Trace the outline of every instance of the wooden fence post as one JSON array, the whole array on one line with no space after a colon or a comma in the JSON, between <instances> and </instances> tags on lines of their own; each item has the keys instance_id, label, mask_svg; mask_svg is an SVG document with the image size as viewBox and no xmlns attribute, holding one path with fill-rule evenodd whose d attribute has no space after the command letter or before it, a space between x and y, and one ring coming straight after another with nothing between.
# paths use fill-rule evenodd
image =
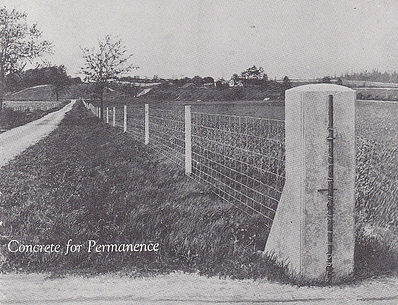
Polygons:
<instances>
[{"instance_id":1,"label":"wooden fence post","mask_svg":"<svg viewBox=\"0 0 398 305\"><path fill-rule=\"evenodd\" d=\"M116 125L116 107L113 107L112 116L113 114L113 119L112 126L115 127Z\"/></svg>"},{"instance_id":2,"label":"wooden fence post","mask_svg":"<svg viewBox=\"0 0 398 305\"><path fill-rule=\"evenodd\" d=\"M145 120L144 124L145 128L145 137L144 144L147 145L149 144L149 104L145 104Z\"/></svg>"},{"instance_id":3,"label":"wooden fence post","mask_svg":"<svg viewBox=\"0 0 398 305\"><path fill-rule=\"evenodd\" d=\"M191 114L191 106L185 106L185 173L189 176L192 172L192 152L191 133L192 129Z\"/></svg>"},{"instance_id":4,"label":"wooden fence post","mask_svg":"<svg viewBox=\"0 0 398 305\"><path fill-rule=\"evenodd\" d=\"M127 105L124 105L124 129L123 127L124 132L127 132Z\"/></svg>"}]
</instances>

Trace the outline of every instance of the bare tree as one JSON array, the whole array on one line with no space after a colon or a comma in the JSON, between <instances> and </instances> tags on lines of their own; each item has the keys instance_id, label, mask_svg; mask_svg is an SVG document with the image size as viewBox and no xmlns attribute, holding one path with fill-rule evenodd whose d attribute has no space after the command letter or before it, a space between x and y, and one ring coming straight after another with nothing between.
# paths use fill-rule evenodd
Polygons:
<instances>
[{"instance_id":1,"label":"bare tree","mask_svg":"<svg viewBox=\"0 0 398 305\"><path fill-rule=\"evenodd\" d=\"M36 23L30 26L26 22L27 14L19 12L14 9L9 12L5 7L0 9L0 112L2 109L5 86L5 78L8 74L22 71L25 67L27 63L32 63L34 59L39 57L45 53L51 52L52 45L48 40L41 40L42 32L38 30Z\"/></svg>"},{"instance_id":2,"label":"bare tree","mask_svg":"<svg viewBox=\"0 0 398 305\"><path fill-rule=\"evenodd\" d=\"M116 77L130 71L133 68L138 68L128 64L128 60L132 57L132 54L127 54L127 51L121 39L114 40L110 35L107 35L103 41L99 40L98 49L94 48L91 49L87 48L82 48L85 63L82 69L83 72L86 76L86 80L91 81L96 83L96 90L100 100L101 115L101 119L103 119L104 107L103 99L105 86L109 81L118 78Z\"/></svg>"}]
</instances>

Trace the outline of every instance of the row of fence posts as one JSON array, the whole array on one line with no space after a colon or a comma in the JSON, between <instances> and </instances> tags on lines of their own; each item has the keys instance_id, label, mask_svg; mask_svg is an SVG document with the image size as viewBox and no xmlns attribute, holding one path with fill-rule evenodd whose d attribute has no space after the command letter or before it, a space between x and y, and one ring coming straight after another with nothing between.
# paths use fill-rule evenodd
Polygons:
<instances>
[{"instance_id":1,"label":"row of fence posts","mask_svg":"<svg viewBox=\"0 0 398 305\"><path fill-rule=\"evenodd\" d=\"M265 246L264 252L278 262L285 265L291 274L308 281L325 281L330 284L336 281L345 280L354 273L355 225L354 217L355 199L355 102L356 92L346 87L329 84L318 84L297 87L287 90L285 101L286 181ZM192 119L191 106L185 106L185 171L187 175L192 174ZM149 105L145 103L144 144L150 144ZM123 130L127 133L127 107L125 104ZM116 110L113 106L113 126L116 126L115 117ZM109 107L105 118L109 124ZM340 131L335 137L335 128ZM100 111L97 107L97 114L100 118ZM91 106L90 109L95 113L95 108ZM326 139L325 134L326 127L328 131ZM322 194L327 191L327 198ZM338 196L333 195L336 189Z\"/></svg>"},{"instance_id":2,"label":"row of fence posts","mask_svg":"<svg viewBox=\"0 0 398 305\"><path fill-rule=\"evenodd\" d=\"M192 121L191 106L185 106L185 115L184 119L185 123L185 173L189 176L192 172ZM150 140L149 121L149 104L145 104L144 125L144 144L148 145ZM127 132L128 130L127 105L124 105L123 112L123 132ZM116 107L112 107L112 126L115 127L116 125ZM107 124L110 124L110 108L106 107L105 119ZM95 110L95 114L97 117L101 117L101 108L96 106Z\"/></svg>"}]
</instances>

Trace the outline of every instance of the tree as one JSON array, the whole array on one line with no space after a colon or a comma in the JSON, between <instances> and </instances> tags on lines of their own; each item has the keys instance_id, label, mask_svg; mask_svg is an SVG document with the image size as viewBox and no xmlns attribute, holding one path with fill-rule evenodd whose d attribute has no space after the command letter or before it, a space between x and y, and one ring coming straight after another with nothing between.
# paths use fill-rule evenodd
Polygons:
<instances>
[{"instance_id":1,"label":"tree","mask_svg":"<svg viewBox=\"0 0 398 305\"><path fill-rule=\"evenodd\" d=\"M252 85L257 86L261 86L268 81L268 76L264 73L264 69L261 67L257 68L254 64L253 66L247 69L241 73L241 77L243 80L245 86Z\"/></svg>"},{"instance_id":2,"label":"tree","mask_svg":"<svg viewBox=\"0 0 398 305\"><path fill-rule=\"evenodd\" d=\"M231 78L231 82L233 87L237 86L240 80L241 80L238 74L234 73Z\"/></svg>"},{"instance_id":3,"label":"tree","mask_svg":"<svg viewBox=\"0 0 398 305\"><path fill-rule=\"evenodd\" d=\"M284 76L283 81L283 90L286 90L292 88L292 85L290 80L288 76Z\"/></svg>"},{"instance_id":4,"label":"tree","mask_svg":"<svg viewBox=\"0 0 398 305\"><path fill-rule=\"evenodd\" d=\"M91 49L87 48L82 48L85 63L81 70L86 76L86 80L91 81L95 83L95 91L100 100L100 116L103 120L104 106L103 99L105 87L109 81L117 79L118 76L128 72L133 68L138 68L128 64L128 60L132 57L132 54L127 54L127 51L121 39L114 40L110 35L106 35L103 41L99 40L98 43L98 49L94 48Z\"/></svg>"},{"instance_id":5,"label":"tree","mask_svg":"<svg viewBox=\"0 0 398 305\"><path fill-rule=\"evenodd\" d=\"M320 82L323 83L331 83L331 78L329 76L325 76L325 78L324 76Z\"/></svg>"},{"instance_id":6,"label":"tree","mask_svg":"<svg viewBox=\"0 0 398 305\"><path fill-rule=\"evenodd\" d=\"M192 83L194 83L197 87L201 87L203 84L203 79L199 76L194 76L192 79Z\"/></svg>"},{"instance_id":7,"label":"tree","mask_svg":"<svg viewBox=\"0 0 398 305\"><path fill-rule=\"evenodd\" d=\"M45 53L51 52L52 45L49 41L41 39L42 32L38 30L36 23L30 26L26 22L27 14L19 12L14 9L9 12L5 7L0 10L0 112L2 108L5 86L5 78L8 74L22 71L25 67L27 63L33 63L33 60L41 56Z\"/></svg>"},{"instance_id":8,"label":"tree","mask_svg":"<svg viewBox=\"0 0 398 305\"><path fill-rule=\"evenodd\" d=\"M284 76L281 89L282 89L281 98L284 99L285 99L285 91L293 87L292 86L292 85L290 80L288 76Z\"/></svg>"},{"instance_id":9,"label":"tree","mask_svg":"<svg viewBox=\"0 0 398 305\"><path fill-rule=\"evenodd\" d=\"M62 65L58 66L54 66L48 67L48 70L47 83L53 85L53 89L56 96L56 99L58 102L59 98L59 94L67 87L71 84L71 78L67 75L65 67Z\"/></svg>"},{"instance_id":10,"label":"tree","mask_svg":"<svg viewBox=\"0 0 398 305\"><path fill-rule=\"evenodd\" d=\"M203 78L203 83L212 84L214 84L214 78L213 78L209 76Z\"/></svg>"},{"instance_id":11,"label":"tree","mask_svg":"<svg viewBox=\"0 0 398 305\"><path fill-rule=\"evenodd\" d=\"M229 84L228 83L225 79L221 78L222 79L217 80L215 84L216 88L221 90L229 88Z\"/></svg>"}]
</instances>

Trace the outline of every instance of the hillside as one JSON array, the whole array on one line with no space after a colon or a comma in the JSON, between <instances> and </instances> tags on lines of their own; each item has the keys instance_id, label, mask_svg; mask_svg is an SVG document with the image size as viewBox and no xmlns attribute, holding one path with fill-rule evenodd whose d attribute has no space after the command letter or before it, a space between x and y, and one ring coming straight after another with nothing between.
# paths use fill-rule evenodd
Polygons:
<instances>
[{"instance_id":1,"label":"hillside","mask_svg":"<svg viewBox=\"0 0 398 305\"><path fill-rule=\"evenodd\" d=\"M214 88L183 88L176 86L166 87L155 87L137 99L144 101L150 100L163 101L179 100L182 101L224 101L247 100L263 100L267 98L274 100L278 100L283 99L283 92L278 84L273 84L266 88L245 88L241 87L220 89ZM32 87L5 96L5 100L23 101L53 101L57 99L52 85L41 85ZM81 97L85 99L93 99L94 84L83 83L72 85L60 92L59 100L64 100L77 99ZM128 90L114 86L105 89L104 98L105 102L118 103L132 102L136 93L133 89Z\"/></svg>"},{"instance_id":2,"label":"hillside","mask_svg":"<svg viewBox=\"0 0 398 305\"><path fill-rule=\"evenodd\" d=\"M7 100L13 100L18 101L22 100L27 101L52 101L56 100L56 96L52 86L50 85L38 85L40 86L36 86L24 89L15 93L5 95L4 99Z\"/></svg>"},{"instance_id":3,"label":"hillside","mask_svg":"<svg viewBox=\"0 0 398 305\"><path fill-rule=\"evenodd\" d=\"M5 95L5 100L20 101L56 101L56 95L54 89L52 85L40 85L38 86L30 87L17 92ZM82 84L78 84L72 85L66 88L60 92L59 96L59 100L66 100L82 98L87 99L91 99L93 95L94 88L93 84L84 83ZM131 100L132 96L124 93L116 89L107 88L104 93L104 99L107 101L116 101L123 102Z\"/></svg>"},{"instance_id":4,"label":"hillside","mask_svg":"<svg viewBox=\"0 0 398 305\"><path fill-rule=\"evenodd\" d=\"M283 91L278 83L267 88L248 88L240 87L220 89L214 88L200 88L192 87L186 88L174 86L166 88L158 87L153 88L152 90L140 98L143 100L168 100L195 101L199 100L204 101L225 101L248 100L264 100L265 98L269 98L275 100L283 99Z\"/></svg>"}]
</instances>

